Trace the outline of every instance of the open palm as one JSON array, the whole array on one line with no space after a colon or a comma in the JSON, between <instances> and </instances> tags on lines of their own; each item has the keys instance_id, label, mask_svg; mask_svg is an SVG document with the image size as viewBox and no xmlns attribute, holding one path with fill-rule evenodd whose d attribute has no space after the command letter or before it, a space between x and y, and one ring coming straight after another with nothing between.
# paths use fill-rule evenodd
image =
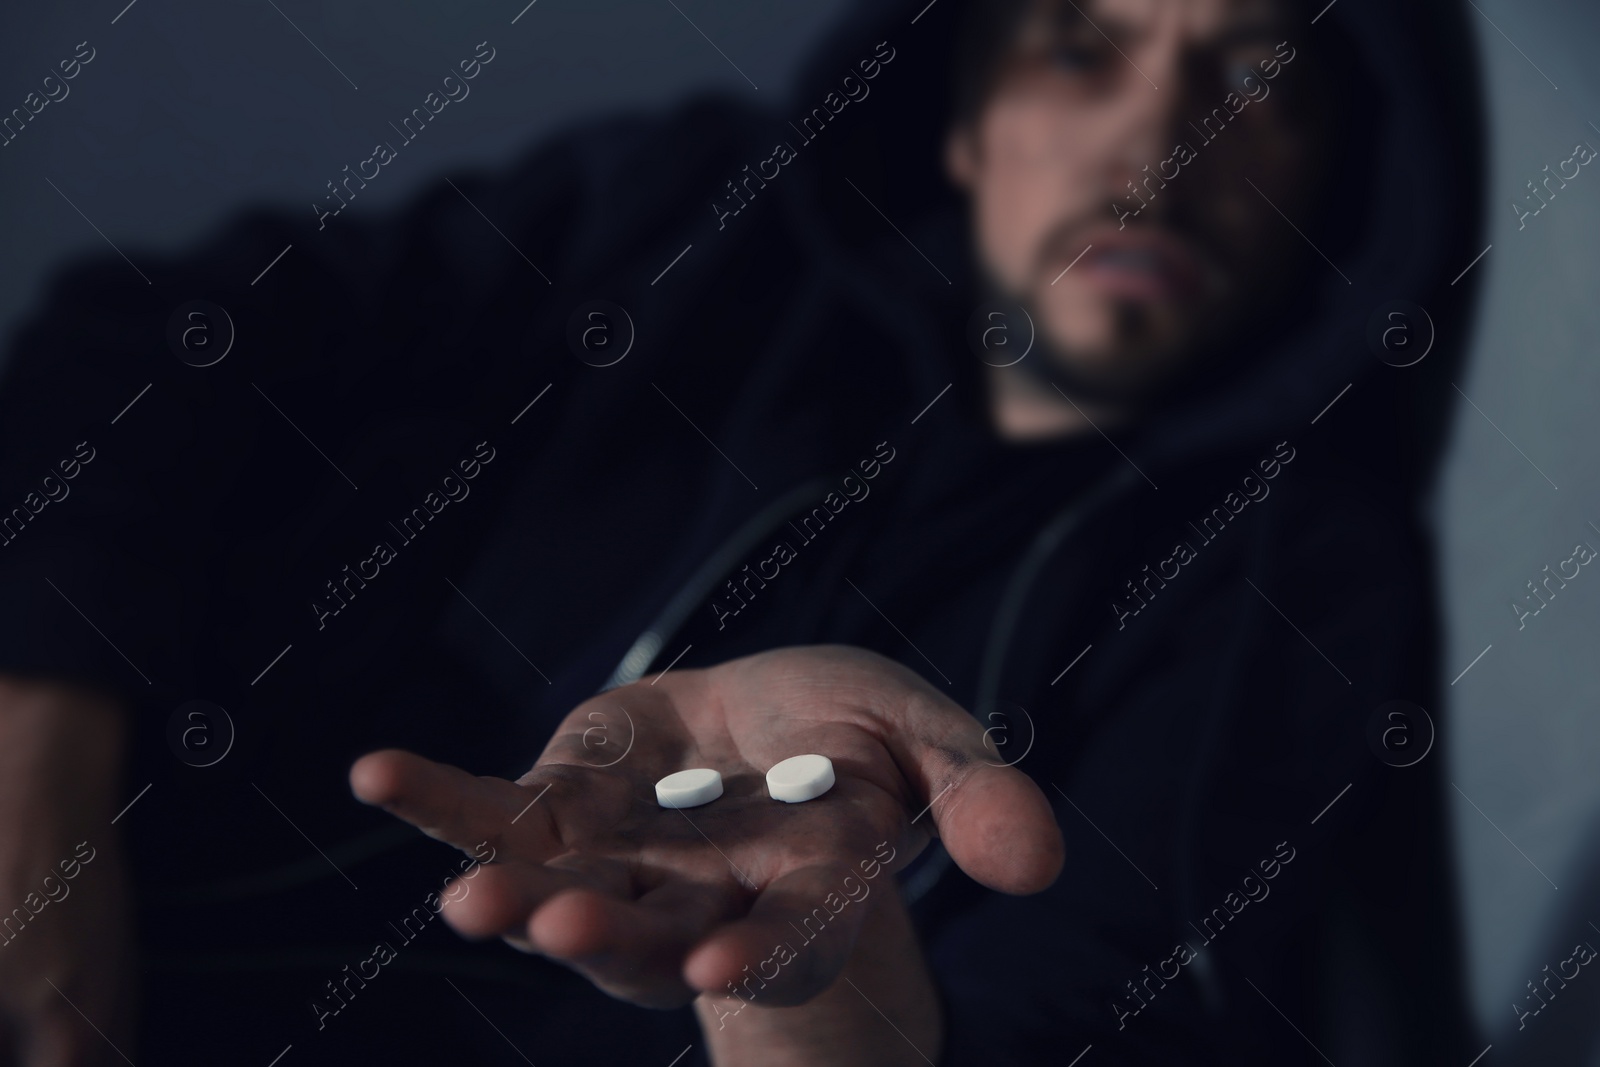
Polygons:
<instances>
[{"instance_id":1,"label":"open palm","mask_svg":"<svg viewBox=\"0 0 1600 1067\"><path fill-rule=\"evenodd\" d=\"M495 858L442 913L458 932L471 937L497 936L570 965L610 994L647 1006L669 1007L748 978L763 963L760 998L767 1004L799 1004L828 988L848 959L866 909L850 903L890 882L870 880L907 863L937 833L961 869L991 888L1010 893L1036 892L1052 883L1062 863L1062 842L1046 798L1025 774L999 764L977 721L906 668L873 653L838 645L777 650L608 691L582 704L565 719L533 768L517 782L481 777L396 750L368 754L350 770L354 793L467 852L488 843ZM821 798L796 805L775 801L766 794L765 771L783 758L816 752L832 759L838 783ZM723 797L687 811L660 808L653 792L657 779L690 767L713 767L724 776Z\"/></svg>"}]
</instances>

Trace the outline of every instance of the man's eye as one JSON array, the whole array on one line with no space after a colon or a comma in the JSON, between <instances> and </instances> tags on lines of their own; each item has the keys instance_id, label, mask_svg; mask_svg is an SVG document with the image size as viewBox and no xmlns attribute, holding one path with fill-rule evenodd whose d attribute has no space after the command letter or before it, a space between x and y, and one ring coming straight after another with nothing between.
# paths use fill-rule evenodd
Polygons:
<instances>
[{"instance_id":1,"label":"man's eye","mask_svg":"<svg viewBox=\"0 0 1600 1067\"><path fill-rule=\"evenodd\" d=\"M1253 78L1257 82L1264 81L1262 71L1264 65L1270 67L1274 58L1270 48L1253 45L1233 48L1211 57L1210 62L1217 75L1228 87L1237 89L1243 87L1247 79Z\"/></svg>"},{"instance_id":2,"label":"man's eye","mask_svg":"<svg viewBox=\"0 0 1600 1067\"><path fill-rule=\"evenodd\" d=\"M1052 65L1062 70L1073 73L1092 71L1104 62L1103 50L1091 46L1061 45L1052 49L1050 56Z\"/></svg>"}]
</instances>

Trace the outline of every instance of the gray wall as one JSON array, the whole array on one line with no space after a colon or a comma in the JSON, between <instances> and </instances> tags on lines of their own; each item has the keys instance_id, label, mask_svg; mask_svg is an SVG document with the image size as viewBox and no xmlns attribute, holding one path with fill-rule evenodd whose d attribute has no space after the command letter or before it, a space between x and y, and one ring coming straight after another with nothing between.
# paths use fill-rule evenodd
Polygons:
<instances>
[{"instance_id":1,"label":"gray wall","mask_svg":"<svg viewBox=\"0 0 1600 1067\"><path fill-rule=\"evenodd\" d=\"M118 17L128 0L99 0L87 5L46 5L8 13L0 41L0 113L8 113L86 39L96 52L59 103L50 103L0 155L0 330L8 330L38 292L42 270L65 253L106 246L83 215L135 261L138 245L181 246L242 202L273 201L306 211L344 164L353 167L414 107L486 39L497 56L471 84L471 95L447 110L374 181L351 211L372 211L396 204L443 167L496 163L542 134L582 117L614 109L664 107L692 90L720 87L749 94L782 92L801 51L841 8L837 0L741 4L728 0L677 0L624 0L538 0L511 24L528 0L459 3L281 0L245 0L224 4L184 0L140 0Z\"/></svg>"},{"instance_id":2,"label":"gray wall","mask_svg":"<svg viewBox=\"0 0 1600 1067\"><path fill-rule=\"evenodd\" d=\"M1478 0L1477 24L1488 77L1492 151L1489 252L1475 268L1485 285L1473 358L1459 386L1483 414L1460 398L1453 445L1435 511L1449 624L1446 684L1490 644L1492 648L1448 692L1456 730L1451 759L1458 844L1469 920L1475 1000L1496 1047L1484 1063L1522 1062L1517 1053L1586 1005L1557 998L1520 1033L1511 1004L1527 995L1526 983L1569 956L1576 941L1600 941L1600 839L1600 566L1588 566L1537 615L1519 622L1511 606L1548 564L1553 572L1581 540L1599 548L1600 489L1600 366L1596 360L1600 321L1600 159L1589 165L1522 229L1510 204L1548 164L1553 172L1580 140L1600 150L1600 79L1592 52L1600 33L1600 9L1581 0L1529 5L1506 0Z\"/></svg>"},{"instance_id":3,"label":"gray wall","mask_svg":"<svg viewBox=\"0 0 1600 1067\"><path fill-rule=\"evenodd\" d=\"M309 205L340 167L364 157L373 142L483 39L497 50L496 60L355 205L364 212L396 204L441 167L501 161L542 131L617 106L659 107L692 89L719 86L741 93L782 91L799 52L842 6L782 0L757 6L726 0L677 0L727 60L666 0L539 0L512 25L523 0L459 5L288 0L212 4L191 0L139 0L112 24L124 0L14 11L0 40L0 110L10 110L85 39L97 56L14 144L0 150L0 331L8 331L37 295L44 269L68 253L105 244L51 182L137 263L141 247L181 245L244 201ZM1600 274L1600 166L1589 167L1521 232L1508 203L1525 182L1567 157L1578 139L1600 146L1600 82L1587 49L1600 35L1600 12L1576 0L1530 5L1481 0L1472 16L1482 36L1493 122L1492 249L1474 268L1486 285L1475 352L1460 387L1485 414L1463 402L1436 510L1449 629L1445 684L1489 645L1493 646L1447 693L1456 727L1450 759L1476 1003L1497 1047L1485 1063L1532 1062L1533 1031L1554 1032L1560 1001L1519 1035L1509 1004L1542 966L1562 960L1600 917L1599 864L1582 860L1600 854L1600 670L1600 568L1588 568L1520 633L1510 604L1547 563L1554 568L1581 538L1600 548L1600 427L1593 410L1600 383L1593 339L1600 324L1594 293Z\"/></svg>"}]
</instances>

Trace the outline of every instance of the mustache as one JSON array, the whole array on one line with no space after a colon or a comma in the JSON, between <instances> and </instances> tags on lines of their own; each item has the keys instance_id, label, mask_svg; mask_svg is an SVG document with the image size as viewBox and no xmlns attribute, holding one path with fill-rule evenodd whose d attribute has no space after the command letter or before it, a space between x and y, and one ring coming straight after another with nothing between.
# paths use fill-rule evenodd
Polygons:
<instances>
[{"instance_id":1,"label":"mustache","mask_svg":"<svg viewBox=\"0 0 1600 1067\"><path fill-rule=\"evenodd\" d=\"M1114 207L1109 204L1104 210L1092 209L1062 219L1048 229L1038 241L1033 264L1034 275L1041 273L1054 261L1064 259L1069 262L1089 245L1085 234L1102 226L1120 223ZM1153 203L1147 220L1127 222L1117 228L1158 227L1196 252L1204 252L1210 245L1185 211L1179 209L1177 205L1157 211Z\"/></svg>"},{"instance_id":2,"label":"mustache","mask_svg":"<svg viewBox=\"0 0 1600 1067\"><path fill-rule=\"evenodd\" d=\"M1087 242L1082 240L1082 234L1094 226L1114 216L1102 218L1098 212L1062 220L1048 230L1040 240L1034 259L1034 273L1038 274L1046 270L1046 265L1057 259L1074 256L1081 252Z\"/></svg>"}]
</instances>

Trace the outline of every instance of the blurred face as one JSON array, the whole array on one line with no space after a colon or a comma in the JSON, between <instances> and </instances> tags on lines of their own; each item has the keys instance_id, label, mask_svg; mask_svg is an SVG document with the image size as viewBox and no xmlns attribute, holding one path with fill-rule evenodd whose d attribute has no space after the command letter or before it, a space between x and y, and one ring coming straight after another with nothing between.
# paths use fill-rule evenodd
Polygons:
<instances>
[{"instance_id":1,"label":"blurred face","mask_svg":"<svg viewBox=\"0 0 1600 1067\"><path fill-rule=\"evenodd\" d=\"M950 135L946 160L952 179L971 195L975 243L984 276L998 297L1026 306L1041 334L1045 355L1015 368L1054 380L1095 399L1133 401L1171 380L1209 346L1221 343L1303 276L1310 250L1287 220L1309 233L1318 200L1318 127L1306 102L1313 77L1302 22L1290 27L1272 0L1076 0L1038 0L1019 25L976 118Z\"/></svg>"}]
</instances>

